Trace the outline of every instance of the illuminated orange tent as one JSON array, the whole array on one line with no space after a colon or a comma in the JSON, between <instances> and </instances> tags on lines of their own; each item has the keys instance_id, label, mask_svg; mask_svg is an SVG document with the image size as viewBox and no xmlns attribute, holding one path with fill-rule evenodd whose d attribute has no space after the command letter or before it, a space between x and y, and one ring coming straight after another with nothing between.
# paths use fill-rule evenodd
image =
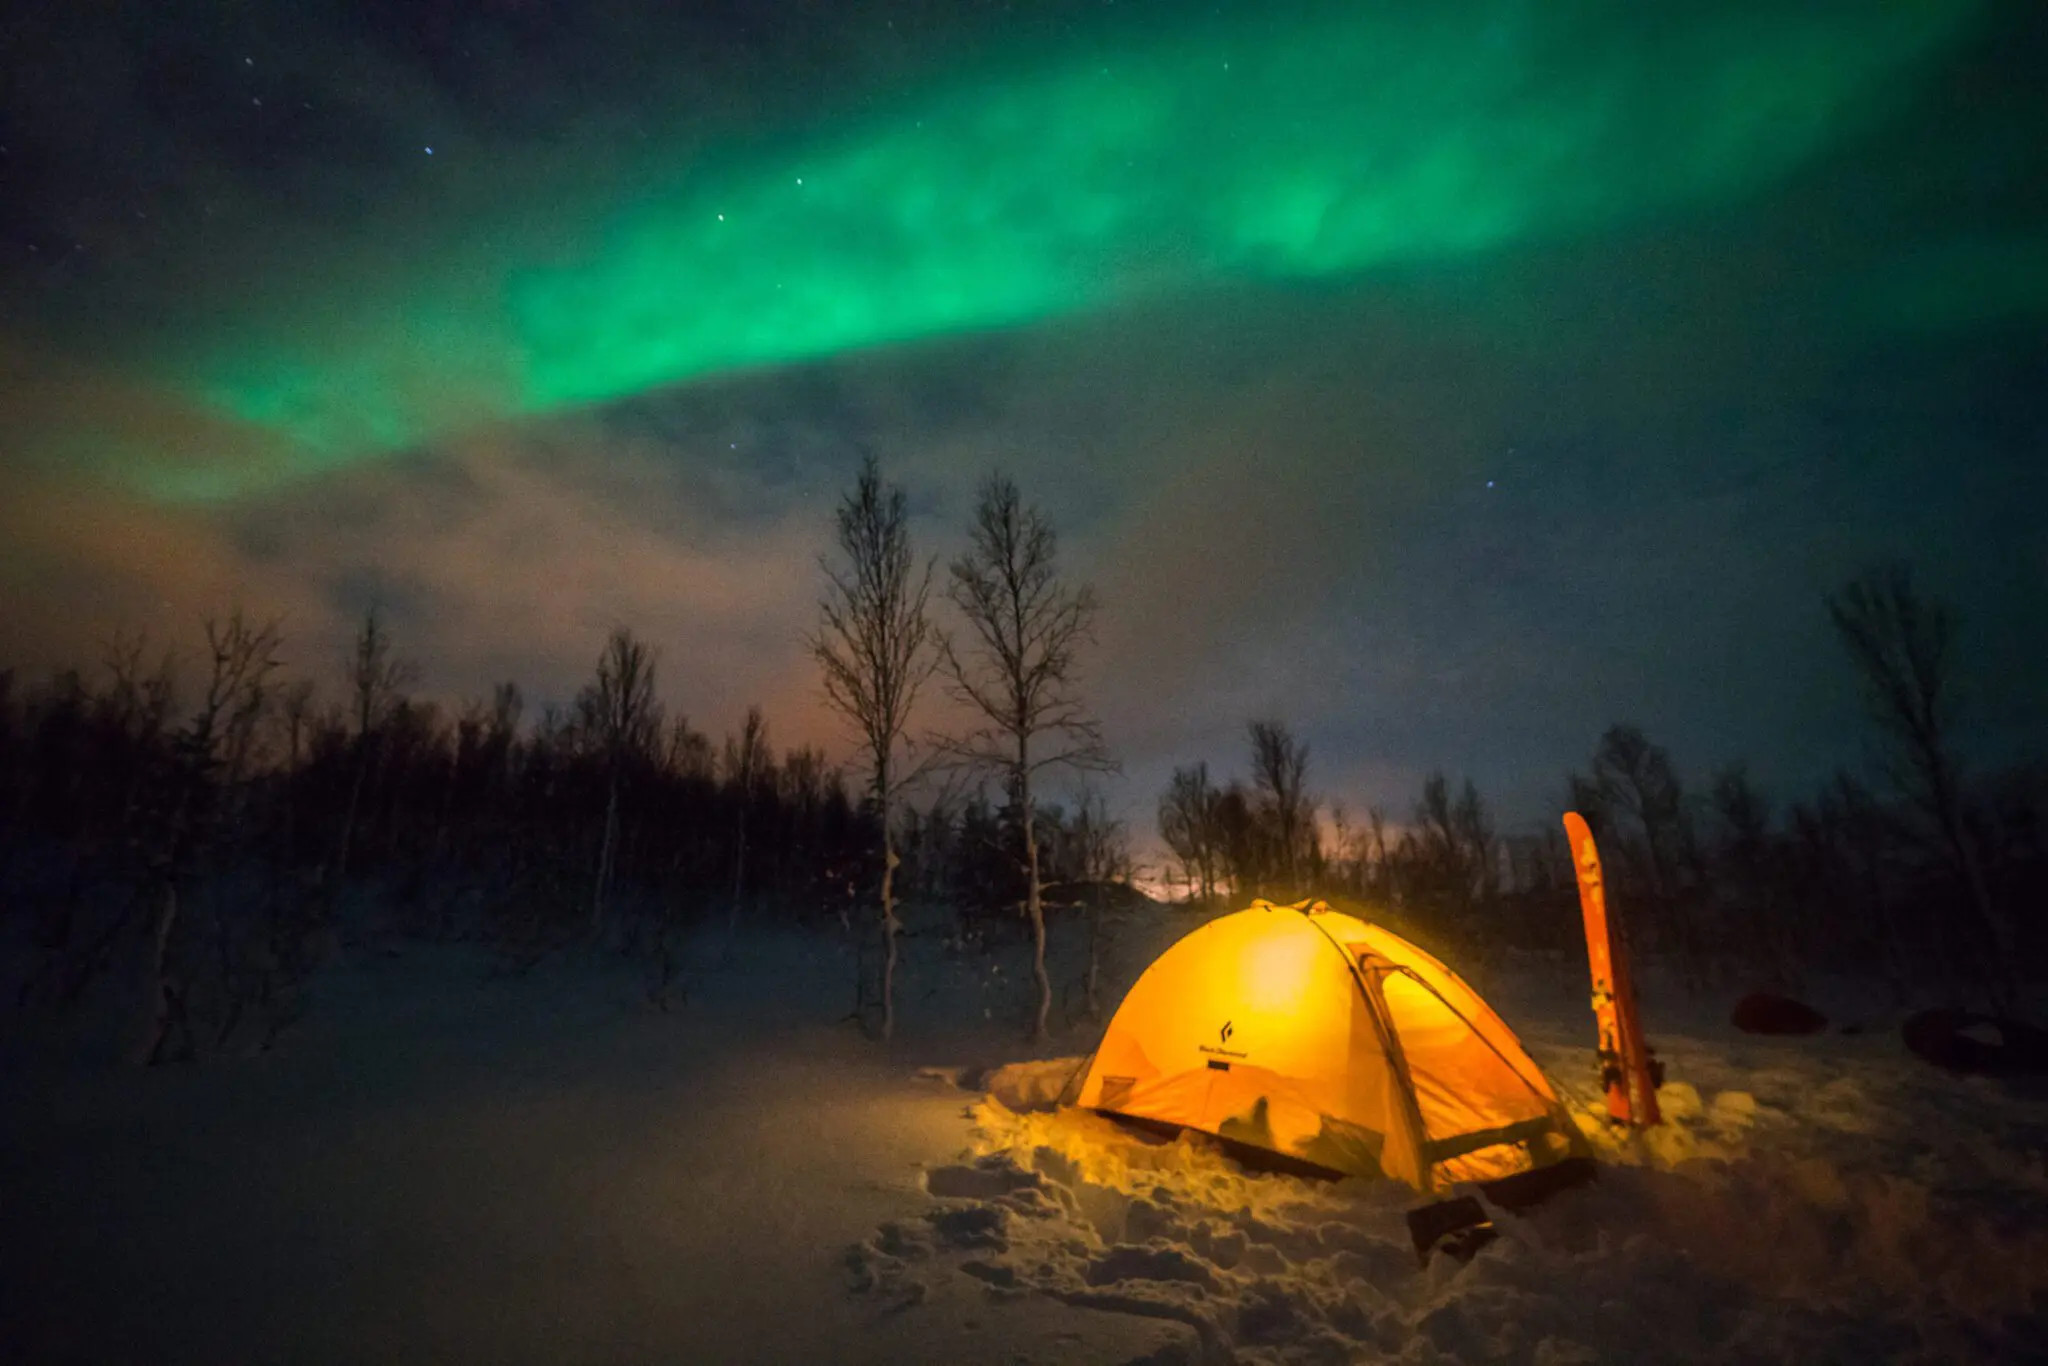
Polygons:
<instances>
[{"instance_id":1,"label":"illuminated orange tent","mask_svg":"<svg viewBox=\"0 0 2048 1366\"><path fill-rule=\"evenodd\" d=\"M1258 900L1249 909L1211 921L1176 942L1133 984L1069 1099L1080 1107L1207 1132L1347 1174L1392 1176L1429 1193L1460 1180L1490 1180L1545 1166L1580 1152L1581 1139L1551 1085L1506 1024L1461 978L1432 956L1386 929L1309 901L1283 907Z\"/></svg>"}]
</instances>

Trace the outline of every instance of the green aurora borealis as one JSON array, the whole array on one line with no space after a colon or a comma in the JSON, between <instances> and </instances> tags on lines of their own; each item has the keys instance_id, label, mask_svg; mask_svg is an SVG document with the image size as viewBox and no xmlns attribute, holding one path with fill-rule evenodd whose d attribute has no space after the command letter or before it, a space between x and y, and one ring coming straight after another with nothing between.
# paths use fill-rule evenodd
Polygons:
<instances>
[{"instance_id":1,"label":"green aurora borealis","mask_svg":"<svg viewBox=\"0 0 2048 1366\"><path fill-rule=\"evenodd\" d=\"M208 410L264 432L282 460L166 465L130 455L118 461L129 481L162 499L218 501L285 478L408 447L476 421L544 414L716 374L1266 282L1357 287L1378 268L1470 256L1524 242L1591 232L1750 193L1890 113L1909 95L1915 69L1965 27L1967 0L1743 7L1684 15L1638 6L1497 3L1336 9L1308 19L1212 18L1162 40L1136 31L1014 56L998 68L935 72L930 85L708 155L584 205L527 204L522 213L583 223L560 253L479 247L491 225L460 220L423 227L419 243L395 243L384 284L359 296L289 300L195 323L147 369ZM435 275L450 252L480 263L458 288Z\"/></svg>"}]
</instances>

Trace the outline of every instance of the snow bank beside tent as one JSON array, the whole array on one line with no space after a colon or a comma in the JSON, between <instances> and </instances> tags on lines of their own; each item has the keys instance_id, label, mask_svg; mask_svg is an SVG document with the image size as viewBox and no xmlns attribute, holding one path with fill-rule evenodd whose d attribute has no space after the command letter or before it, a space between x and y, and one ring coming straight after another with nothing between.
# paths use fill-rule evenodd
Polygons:
<instances>
[{"instance_id":1,"label":"snow bank beside tent","mask_svg":"<svg viewBox=\"0 0 2048 1366\"><path fill-rule=\"evenodd\" d=\"M1093 1114L1025 1108L1075 1060L1050 1060L973 1077L996 1092L974 1103L972 1148L924 1174L932 1208L920 1219L895 1221L848 1253L857 1283L881 1294L912 1264L927 1283L948 1272L975 1282L996 1303L1031 1297L1174 1325L1175 1341L1149 1362L1565 1362L1870 1360L1924 1362L2039 1360L2048 1294L2048 1099L1939 1075L1898 1057L1895 1039L1831 1039L1807 1047L1671 1038L1663 1047L1673 1078L1662 1093L1670 1124L1635 1139L1608 1130L1589 1087L1573 1094L1574 1116L1602 1151L1602 1178L1521 1216L1494 1211L1499 1236L1466 1264L1440 1254L1419 1266L1403 1216L1416 1197L1396 1184L1250 1173L1198 1134L1159 1143ZM1553 1043L1536 1051L1555 1078L1590 1074L1589 1051Z\"/></svg>"}]
</instances>

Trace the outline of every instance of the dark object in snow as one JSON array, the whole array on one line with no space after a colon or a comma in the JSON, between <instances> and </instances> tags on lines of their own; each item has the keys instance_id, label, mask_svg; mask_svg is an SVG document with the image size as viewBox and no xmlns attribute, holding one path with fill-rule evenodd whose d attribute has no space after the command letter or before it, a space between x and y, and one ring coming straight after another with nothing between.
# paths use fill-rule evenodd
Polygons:
<instances>
[{"instance_id":1,"label":"dark object in snow","mask_svg":"<svg viewBox=\"0 0 2048 1366\"><path fill-rule=\"evenodd\" d=\"M1953 1072L1976 1075L2005 1076L2048 1073L2048 1031L2005 1018L1951 1009L1931 1009L1912 1014L1901 1024L1901 1034L1907 1049L1931 1064Z\"/></svg>"},{"instance_id":2,"label":"dark object in snow","mask_svg":"<svg viewBox=\"0 0 2048 1366\"><path fill-rule=\"evenodd\" d=\"M1560 1191L1590 1183L1598 1178L1598 1167L1590 1157L1571 1157L1549 1166L1533 1169L1479 1184L1489 1203L1508 1211L1518 1213L1535 1206Z\"/></svg>"},{"instance_id":3,"label":"dark object in snow","mask_svg":"<svg viewBox=\"0 0 2048 1366\"><path fill-rule=\"evenodd\" d=\"M1491 1221L1464 1228L1446 1236L1437 1244L1437 1248L1461 1263L1467 1263L1482 1249L1497 1238L1500 1234Z\"/></svg>"},{"instance_id":4,"label":"dark object in snow","mask_svg":"<svg viewBox=\"0 0 2048 1366\"><path fill-rule=\"evenodd\" d=\"M999 1207L970 1205L933 1211L924 1217L943 1241L956 1247L988 1247L1000 1251L1008 1250L1008 1240L1004 1235L1005 1211Z\"/></svg>"},{"instance_id":5,"label":"dark object in snow","mask_svg":"<svg viewBox=\"0 0 2048 1366\"><path fill-rule=\"evenodd\" d=\"M1419 1260L1426 1264L1431 1250L1439 1248L1463 1263L1498 1235L1486 1205L1518 1215L1560 1191L1596 1180L1599 1170L1591 1158L1573 1157L1562 1162L1479 1184L1488 1204L1472 1196L1457 1197L1410 1210L1406 1217Z\"/></svg>"},{"instance_id":6,"label":"dark object in snow","mask_svg":"<svg viewBox=\"0 0 2048 1366\"><path fill-rule=\"evenodd\" d=\"M1801 1001L1769 992L1757 991L1744 996L1735 1006L1730 1017L1733 1026L1746 1033L1768 1035L1810 1035L1822 1031L1827 1026L1827 1017Z\"/></svg>"},{"instance_id":7,"label":"dark object in snow","mask_svg":"<svg viewBox=\"0 0 2048 1366\"><path fill-rule=\"evenodd\" d=\"M991 1154L980 1158L970 1165L950 1165L930 1169L923 1175L926 1193L938 1198L988 1200L1043 1186L1043 1177L1038 1172L1021 1168L1006 1156Z\"/></svg>"},{"instance_id":8,"label":"dark object in snow","mask_svg":"<svg viewBox=\"0 0 2048 1366\"><path fill-rule=\"evenodd\" d=\"M1461 1262L1466 1261L1497 1235L1490 1218L1478 1200L1468 1195L1426 1205L1408 1212L1406 1217L1419 1260L1426 1264L1431 1251L1438 1247Z\"/></svg>"}]
</instances>

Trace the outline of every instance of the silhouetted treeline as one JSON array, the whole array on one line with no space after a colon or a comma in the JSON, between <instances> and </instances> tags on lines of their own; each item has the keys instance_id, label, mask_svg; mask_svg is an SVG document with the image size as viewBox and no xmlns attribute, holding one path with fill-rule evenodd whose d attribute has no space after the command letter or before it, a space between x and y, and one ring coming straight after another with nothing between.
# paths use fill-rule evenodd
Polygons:
<instances>
[{"instance_id":1,"label":"silhouetted treeline","mask_svg":"<svg viewBox=\"0 0 2048 1366\"><path fill-rule=\"evenodd\" d=\"M519 962L609 916L617 943L648 960L651 988L663 1000L674 981L673 932L704 915L724 915L738 891L758 914L844 909L861 889L875 822L852 803L839 771L812 748L776 752L758 715L743 738L719 743L653 700L653 654L625 631L608 642L596 679L570 704L529 715L515 683L452 710L407 693L413 675L372 616L341 671L339 697L287 672L275 627L251 627L238 616L209 625L202 657L147 656L139 640L116 640L99 671L67 670L31 685L0 671L0 880L12 945L26 937L30 960L11 988L21 1005L68 1006L115 968L139 969L157 1003L140 1052L170 1056L255 1026L272 1036L294 1013L297 987L311 963L350 936L396 933L487 939ZM621 660L638 670L621 692Z\"/></svg>"},{"instance_id":2,"label":"silhouetted treeline","mask_svg":"<svg viewBox=\"0 0 2048 1366\"><path fill-rule=\"evenodd\" d=\"M2038 975L2048 954L2037 915L2028 917L2013 958L1997 961L1954 871L1908 808L1844 771L1804 799L1775 805L1739 765L1719 772L1696 792L1685 784L1665 753L1632 725L1615 725L1599 738L1588 773L1574 775L1560 799L1586 816L1599 842L1612 905L1640 951L1656 954L1693 985L1739 979L1799 990L1819 971L1884 977L1901 998L1963 987L2002 997L2016 978ZM1581 951L1577 882L1561 829L1497 838L1469 781L1454 800L1437 774L1397 836L1388 838L1381 818L1329 860L1329 884L1397 911L1482 961L1500 946ZM2040 819L2048 786L2040 770L2019 769L1979 781L1968 800L1968 819L1994 895L2016 907L2038 908L2048 890L2048 849Z\"/></svg>"},{"instance_id":3,"label":"silhouetted treeline","mask_svg":"<svg viewBox=\"0 0 2048 1366\"><path fill-rule=\"evenodd\" d=\"M1736 764L1694 788L1638 726L1617 723L1597 739L1587 769L1569 776L1557 800L1585 815L1598 838L1615 912L1640 950L1658 955L1692 983L1743 977L1796 989L1818 970L1880 975L1901 995L1964 988L2007 1002L2018 983L2048 968L2048 826L2048 768L2037 762L1970 776L1953 748L1952 621L1943 606L1920 597L1902 566L1882 566L1830 595L1827 612L1865 692L1878 743L1873 781L1840 770L1819 791L1776 802ZM1348 895L1382 909L1466 962L1483 963L1504 948L1577 952L1582 947L1575 875L1561 827L1502 837L1474 783L1432 774L1409 811L1372 810L1358 825L1340 808L1319 812L1301 796L1307 749L1269 721L1250 727L1251 781L1215 782L1205 762L1177 769L1159 801L1159 829L1189 897Z\"/></svg>"},{"instance_id":4,"label":"silhouetted treeline","mask_svg":"<svg viewBox=\"0 0 2048 1366\"><path fill-rule=\"evenodd\" d=\"M452 709L410 693L417 675L372 614L338 670L304 672L275 628L234 615L207 623L203 648L181 659L117 637L97 668L30 681L0 670L0 922L16 1005L63 1010L98 988L134 1004L137 1055L158 1060L246 1036L266 1043L297 1016L305 977L321 959L391 934L481 940L519 966L563 942L605 942L645 964L650 997L666 1007L679 989L679 934L707 916L735 930L745 918L823 917L871 938L884 847L878 813L816 749L777 750L768 719L752 711L739 734L714 739L656 701L657 653L624 629L613 634L575 699L531 713L514 683ZM1557 795L1592 823L1625 934L1695 982L1739 976L1797 987L1816 970L1880 974L1904 994L1962 985L2002 999L2048 964L2048 769L1966 770L1951 744L1950 621L1895 568L1847 584L1827 605L1867 694L1880 746L1875 780L1844 772L1788 803L1761 791L1738 765L1691 785L1639 727L1611 726ZM1159 829L1188 897L1349 895L1476 967L1508 948L1579 952L1576 882L1560 828L1502 836L1474 783L1432 774L1409 811L1354 817L1312 796L1309 748L1277 720L1248 726L1248 779L1214 780L1205 762L1178 769L1159 801ZM950 910L959 947L1025 935L1035 873L1045 913L1086 929L1090 1011L1105 911L1122 901L1131 870L1125 833L1093 795L1069 806L1034 800L1031 840L1015 793L996 785L899 805L893 825L900 895Z\"/></svg>"},{"instance_id":5,"label":"silhouetted treeline","mask_svg":"<svg viewBox=\"0 0 2048 1366\"><path fill-rule=\"evenodd\" d=\"M944 794L925 806L906 809L900 821L901 881L909 897L950 909L957 934L964 943L1000 941L1029 932L1021 910L1028 893L1029 870L1023 857L1022 816L1015 802L994 800L985 789L964 796ZM1125 880L1133 873L1123 825L1106 817L1099 797L1087 796L1077 803L1038 802L1034 812L1045 904L1050 912L1087 907L1104 885Z\"/></svg>"},{"instance_id":6,"label":"silhouetted treeline","mask_svg":"<svg viewBox=\"0 0 2048 1366\"><path fill-rule=\"evenodd\" d=\"M665 1006L680 989L679 933L701 921L824 919L865 935L861 906L879 880L877 815L851 797L844 774L813 747L779 750L757 708L737 734L716 738L665 712L655 696L656 653L626 630L606 641L591 682L568 704L530 709L514 682L453 708L411 694L415 671L372 613L343 662L323 680L288 669L278 629L233 618L207 625L208 648L197 656L149 652L140 638L117 638L98 670L69 669L31 684L0 670L0 881L12 971L6 986L21 1007L65 1009L93 990L135 997L140 1058L175 1057L249 1033L266 1043L297 1016L305 977L321 959L397 935L482 941L522 967L555 945L597 938L645 961L650 995ZM979 793L900 812L901 886L910 899L953 907L961 943L1021 935L1029 872L1016 811ZM1102 885L1129 873L1122 832L1096 801L1038 807L1041 879L1050 909L1098 910Z\"/></svg>"}]
</instances>

